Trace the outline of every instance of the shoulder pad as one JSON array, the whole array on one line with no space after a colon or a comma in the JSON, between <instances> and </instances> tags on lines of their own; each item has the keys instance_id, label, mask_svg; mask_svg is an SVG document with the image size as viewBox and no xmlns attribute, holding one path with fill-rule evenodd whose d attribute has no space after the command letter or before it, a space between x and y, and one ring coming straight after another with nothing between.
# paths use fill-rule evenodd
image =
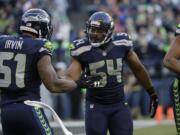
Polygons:
<instances>
[{"instance_id":1,"label":"shoulder pad","mask_svg":"<svg viewBox=\"0 0 180 135\"><path fill-rule=\"evenodd\" d=\"M112 41L115 45L120 46L118 45L127 46L132 46L133 44L130 36L126 33L115 33L117 34L113 35L113 40Z\"/></svg>"},{"instance_id":2,"label":"shoulder pad","mask_svg":"<svg viewBox=\"0 0 180 135\"><path fill-rule=\"evenodd\" d=\"M73 41L73 43L76 48L79 47L87 45L88 43L87 39L83 38L81 39L80 39Z\"/></svg>"},{"instance_id":3,"label":"shoulder pad","mask_svg":"<svg viewBox=\"0 0 180 135\"><path fill-rule=\"evenodd\" d=\"M73 45L72 43L70 47L71 53L72 56L77 56L81 54L90 50L91 50L91 46L92 47L88 41L86 40L88 39L78 39L80 40L75 40L73 43Z\"/></svg>"},{"instance_id":4,"label":"shoulder pad","mask_svg":"<svg viewBox=\"0 0 180 135\"><path fill-rule=\"evenodd\" d=\"M43 38L36 38L36 40L45 41L43 42L49 41L47 39Z\"/></svg>"},{"instance_id":5,"label":"shoulder pad","mask_svg":"<svg viewBox=\"0 0 180 135\"><path fill-rule=\"evenodd\" d=\"M0 35L0 38L4 38L11 37L10 35Z\"/></svg>"},{"instance_id":6,"label":"shoulder pad","mask_svg":"<svg viewBox=\"0 0 180 135\"><path fill-rule=\"evenodd\" d=\"M114 34L113 39L116 40L124 39L131 40L131 37L126 33L125 33L121 32L123 33L118 33Z\"/></svg>"}]
</instances>

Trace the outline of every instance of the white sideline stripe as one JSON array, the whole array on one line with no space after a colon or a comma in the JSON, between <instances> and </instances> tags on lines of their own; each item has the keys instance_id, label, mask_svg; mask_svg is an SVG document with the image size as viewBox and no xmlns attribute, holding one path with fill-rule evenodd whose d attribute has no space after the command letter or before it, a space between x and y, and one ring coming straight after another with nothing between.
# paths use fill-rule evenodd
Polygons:
<instances>
[{"instance_id":1,"label":"white sideline stripe","mask_svg":"<svg viewBox=\"0 0 180 135\"><path fill-rule=\"evenodd\" d=\"M149 127L157 125L157 124L155 120L135 120L133 121L134 127L135 129L140 128ZM74 128L79 127L84 127L84 121L65 121L65 122L63 121L64 124L67 128L76 127ZM174 121L163 120L160 125L175 125ZM55 122L50 122L51 127L54 128L60 128L58 124ZM0 122L0 131L2 131L2 126ZM74 134L77 135L86 135L83 133L79 133L81 134Z\"/></svg>"},{"instance_id":2,"label":"white sideline stripe","mask_svg":"<svg viewBox=\"0 0 180 135\"><path fill-rule=\"evenodd\" d=\"M135 128L144 127L153 126L157 125L157 124L155 120L135 120L134 119L133 124ZM84 127L84 121L66 121L64 122L63 122L66 127ZM163 125L173 125L174 123L174 121L164 120L160 123ZM55 128L59 126L54 122L50 122L51 126Z\"/></svg>"},{"instance_id":3,"label":"white sideline stripe","mask_svg":"<svg viewBox=\"0 0 180 135\"><path fill-rule=\"evenodd\" d=\"M84 127L85 125L84 121L63 121L64 125L67 127ZM55 122L50 122L50 125L55 128L58 128L59 127L57 123Z\"/></svg>"}]
</instances>

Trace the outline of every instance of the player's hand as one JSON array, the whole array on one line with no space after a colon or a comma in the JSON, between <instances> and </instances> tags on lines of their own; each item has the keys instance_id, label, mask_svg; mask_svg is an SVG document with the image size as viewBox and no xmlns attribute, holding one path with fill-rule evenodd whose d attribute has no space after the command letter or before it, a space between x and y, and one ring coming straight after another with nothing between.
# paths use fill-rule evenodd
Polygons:
<instances>
[{"instance_id":1,"label":"player's hand","mask_svg":"<svg viewBox=\"0 0 180 135\"><path fill-rule=\"evenodd\" d=\"M81 79L74 81L77 83L77 87L80 88L90 88L97 87L100 83L100 79L102 78L98 75L88 76L84 74L79 78Z\"/></svg>"},{"instance_id":2,"label":"player's hand","mask_svg":"<svg viewBox=\"0 0 180 135\"><path fill-rule=\"evenodd\" d=\"M158 105L158 98L156 94L157 93L154 93L150 95L150 108L149 106L150 117L153 118L155 116Z\"/></svg>"}]
</instances>

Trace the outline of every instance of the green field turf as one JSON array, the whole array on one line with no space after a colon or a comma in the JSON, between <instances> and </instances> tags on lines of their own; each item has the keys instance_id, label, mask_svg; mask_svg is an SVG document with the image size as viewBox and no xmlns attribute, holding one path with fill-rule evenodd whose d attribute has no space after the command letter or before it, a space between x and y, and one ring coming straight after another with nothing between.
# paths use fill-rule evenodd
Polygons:
<instances>
[{"instance_id":1,"label":"green field turf","mask_svg":"<svg viewBox=\"0 0 180 135\"><path fill-rule=\"evenodd\" d=\"M155 126L144 128L135 129L134 131L134 135L177 135L176 130L174 125L158 125L160 126Z\"/></svg>"}]
</instances>

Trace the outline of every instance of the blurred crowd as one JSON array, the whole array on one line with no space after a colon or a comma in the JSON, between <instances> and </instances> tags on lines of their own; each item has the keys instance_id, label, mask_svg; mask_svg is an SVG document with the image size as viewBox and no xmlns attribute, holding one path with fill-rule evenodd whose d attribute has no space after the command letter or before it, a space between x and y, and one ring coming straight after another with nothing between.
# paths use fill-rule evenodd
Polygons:
<instances>
[{"instance_id":1,"label":"blurred crowd","mask_svg":"<svg viewBox=\"0 0 180 135\"><path fill-rule=\"evenodd\" d=\"M55 45L55 49L53 59L54 67L59 75L64 75L67 68L70 62L69 46L73 40L85 36L84 31L85 22L81 21L88 18L93 13L100 10L107 12L114 18L115 26L115 32L127 32L131 37L134 43L134 49L150 74L159 97L159 103L163 110L163 115L166 116L168 108L171 107L170 93L169 88L175 75L162 66L162 61L163 57L168 50L172 39L174 38L174 33L176 26L180 21L180 0L92 0L87 0L86 2L82 0L9 0L0 0L0 34L7 34L18 35L18 27L20 22L20 18L23 12L30 8L44 8L51 16L54 29L52 37L52 41ZM51 95L42 85L42 97L43 101L53 106L62 119L79 119L83 118L83 106L85 90L78 90L70 93L58 95ZM126 65L124 69L125 90L128 102L132 110L132 115L134 119L140 116L146 116L148 113L148 109L149 100L148 96L141 86L138 83ZM83 20L77 20L69 19L69 13L73 14L74 13L81 15L83 13ZM83 27L79 28L81 29L75 30L77 24ZM83 2L84 9L80 5ZM73 7L74 4L77 7Z\"/></svg>"}]
</instances>

